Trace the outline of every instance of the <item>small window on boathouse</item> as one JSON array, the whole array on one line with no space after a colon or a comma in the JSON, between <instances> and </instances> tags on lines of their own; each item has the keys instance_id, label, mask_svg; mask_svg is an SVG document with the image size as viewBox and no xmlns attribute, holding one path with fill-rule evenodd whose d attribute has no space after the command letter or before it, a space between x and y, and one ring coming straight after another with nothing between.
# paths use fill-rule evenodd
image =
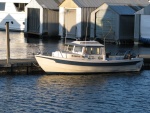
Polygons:
<instances>
[{"instance_id":1,"label":"small window on boathouse","mask_svg":"<svg viewBox=\"0 0 150 113\"><path fill-rule=\"evenodd\" d=\"M28 4L24 3L14 3L15 6L18 12L19 11L20 12L25 11L25 6Z\"/></svg>"},{"instance_id":2,"label":"small window on boathouse","mask_svg":"<svg viewBox=\"0 0 150 113\"><path fill-rule=\"evenodd\" d=\"M5 11L5 2L1 2L0 5L0 11Z\"/></svg>"}]
</instances>

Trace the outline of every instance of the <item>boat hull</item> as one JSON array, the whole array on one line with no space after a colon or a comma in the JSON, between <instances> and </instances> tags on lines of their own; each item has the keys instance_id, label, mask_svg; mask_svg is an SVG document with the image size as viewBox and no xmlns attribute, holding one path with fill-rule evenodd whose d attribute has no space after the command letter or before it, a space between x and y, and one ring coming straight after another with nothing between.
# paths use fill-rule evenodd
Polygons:
<instances>
[{"instance_id":1,"label":"boat hull","mask_svg":"<svg viewBox=\"0 0 150 113\"><path fill-rule=\"evenodd\" d=\"M124 60L120 60L102 61L98 60L93 62L93 61L89 59L83 60L85 59L79 60L74 60L62 58L57 58L48 56L40 55L36 55L35 57L38 63L41 67L46 73L100 73L117 72L125 72L136 71L140 71L143 63L143 59L141 58L137 58L133 60L128 60L130 59Z\"/></svg>"}]
</instances>

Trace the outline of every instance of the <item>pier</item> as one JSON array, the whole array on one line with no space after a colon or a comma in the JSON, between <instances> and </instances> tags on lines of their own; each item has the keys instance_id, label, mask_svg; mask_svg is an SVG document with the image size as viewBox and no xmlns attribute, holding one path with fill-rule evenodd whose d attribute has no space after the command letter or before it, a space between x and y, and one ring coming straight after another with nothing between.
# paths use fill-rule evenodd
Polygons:
<instances>
[{"instance_id":1,"label":"pier","mask_svg":"<svg viewBox=\"0 0 150 113\"><path fill-rule=\"evenodd\" d=\"M139 57L144 58L144 64L142 68L143 69L150 69L150 55L139 55Z\"/></svg>"},{"instance_id":2,"label":"pier","mask_svg":"<svg viewBox=\"0 0 150 113\"><path fill-rule=\"evenodd\" d=\"M41 74L45 72L41 69L41 68L37 63L35 59L10 59L9 64L7 64L7 60L0 60L0 75L7 75L7 74L11 75L26 74L24 75L33 74Z\"/></svg>"},{"instance_id":3,"label":"pier","mask_svg":"<svg viewBox=\"0 0 150 113\"><path fill-rule=\"evenodd\" d=\"M0 60L0 75L8 75L6 74L13 75L18 75L22 74L20 75L24 74L26 75L33 74L43 74L45 73L38 64L36 60L34 58L32 59L10 59L9 64L7 64L7 60ZM144 58L144 64L142 68L143 69L150 69L150 55L140 55L138 56Z\"/></svg>"}]
</instances>

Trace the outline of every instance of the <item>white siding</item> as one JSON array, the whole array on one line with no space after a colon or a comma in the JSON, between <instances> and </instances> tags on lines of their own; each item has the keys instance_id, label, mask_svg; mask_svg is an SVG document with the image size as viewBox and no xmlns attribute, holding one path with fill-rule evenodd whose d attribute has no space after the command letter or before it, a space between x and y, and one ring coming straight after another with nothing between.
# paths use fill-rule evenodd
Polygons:
<instances>
[{"instance_id":1,"label":"white siding","mask_svg":"<svg viewBox=\"0 0 150 113\"><path fill-rule=\"evenodd\" d=\"M17 12L17 11L14 4L10 2L9 2L7 3L6 3L5 7L5 11L8 12Z\"/></svg>"},{"instance_id":2,"label":"white siding","mask_svg":"<svg viewBox=\"0 0 150 113\"><path fill-rule=\"evenodd\" d=\"M101 39L105 38L110 40L115 41L119 39L119 15L112 10L107 4L104 4L98 8L91 13L91 18L90 22L91 20L90 33L90 37L93 38L101 38Z\"/></svg>"},{"instance_id":3,"label":"white siding","mask_svg":"<svg viewBox=\"0 0 150 113\"><path fill-rule=\"evenodd\" d=\"M81 8L77 8L76 10L77 14L76 12L77 16L76 15L77 28L76 37L81 37Z\"/></svg>"},{"instance_id":4,"label":"white siding","mask_svg":"<svg viewBox=\"0 0 150 113\"><path fill-rule=\"evenodd\" d=\"M27 32L27 14L28 16L27 8L39 8L40 10L40 34L42 34L43 27L42 22L43 24L43 8L35 1L37 0L32 0L25 8L26 15L25 26L25 32Z\"/></svg>"},{"instance_id":5,"label":"white siding","mask_svg":"<svg viewBox=\"0 0 150 113\"><path fill-rule=\"evenodd\" d=\"M150 39L150 30L149 32L150 28L150 20L149 22L150 18L150 15L141 15L141 22L140 27L141 25L140 32L141 36L139 37L144 38Z\"/></svg>"},{"instance_id":6,"label":"white siding","mask_svg":"<svg viewBox=\"0 0 150 113\"><path fill-rule=\"evenodd\" d=\"M64 19L64 12L65 14L64 10L65 12L64 8L60 7L59 10L59 36L63 37L63 33Z\"/></svg>"}]
</instances>

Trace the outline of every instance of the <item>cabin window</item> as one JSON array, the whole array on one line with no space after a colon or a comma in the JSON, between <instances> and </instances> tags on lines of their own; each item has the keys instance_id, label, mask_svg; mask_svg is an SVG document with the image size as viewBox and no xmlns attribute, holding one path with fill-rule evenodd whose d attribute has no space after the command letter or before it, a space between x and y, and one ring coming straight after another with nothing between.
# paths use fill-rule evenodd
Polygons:
<instances>
[{"instance_id":1,"label":"cabin window","mask_svg":"<svg viewBox=\"0 0 150 113\"><path fill-rule=\"evenodd\" d=\"M73 50L73 46L72 45L68 45L68 49L66 50L71 51Z\"/></svg>"},{"instance_id":2,"label":"cabin window","mask_svg":"<svg viewBox=\"0 0 150 113\"><path fill-rule=\"evenodd\" d=\"M74 52L82 52L82 47L76 46L74 50Z\"/></svg>"},{"instance_id":3,"label":"cabin window","mask_svg":"<svg viewBox=\"0 0 150 113\"><path fill-rule=\"evenodd\" d=\"M91 47L86 47L86 54L91 54Z\"/></svg>"},{"instance_id":4,"label":"cabin window","mask_svg":"<svg viewBox=\"0 0 150 113\"><path fill-rule=\"evenodd\" d=\"M98 47L86 47L86 53L89 54L97 54L95 55L99 54L102 54L102 49Z\"/></svg>"},{"instance_id":5,"label":"cabin window","mask_svg":"<svg viewBox=\"0 0 150 113\"><path fill-rule=\"evenodd\" d=\"M0 5L0 11L5 11L5 2L1 2Z\"/></svg>"},{"instance_id":6,"label":"cabin window","mask_svg":"<svg viewBox=\"0 0 150 113\"><path fill-rule=\"evenodd\" d=\"M25 11L25 6L28 4L24 3L14 3L15 6L18 12L19 11L20 12Z\"/></svg>"}]
</instances>

